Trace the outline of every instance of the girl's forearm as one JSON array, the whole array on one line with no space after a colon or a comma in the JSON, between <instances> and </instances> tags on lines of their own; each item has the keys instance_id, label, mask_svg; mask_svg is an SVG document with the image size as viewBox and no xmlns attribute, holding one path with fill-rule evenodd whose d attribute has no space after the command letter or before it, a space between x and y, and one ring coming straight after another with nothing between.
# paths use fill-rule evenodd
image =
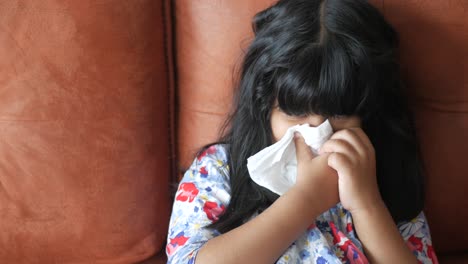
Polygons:
<instances>
[{"instance_id":1,"label":"girl's forearm","mask_svg":"<svg viewBox=\"0 0 468 264\"><path fill-rule=\"evenodd\" d=\"M267 210L248 222L224 234L209 240L200 250L196 259L196 264L215 263L227 263L274 263L286 250L307 228L321 212L314 210L314 206L299 198L295 191L290 190L274 202Z\"/></svg>"},{"instance_id":2,"label":"girl's forearm","mask_svg":"<svg viewBox=\"0 0 468 264\"><path fill-rule=\"evenodd\" d=\"M382 264L385 263L417 263L417 259L410 251L402 237L383 201L379 201L370 209L352 213L353 220L358 237L362 243L367 257L370 263Z\"/></svg>"}]
</instances>

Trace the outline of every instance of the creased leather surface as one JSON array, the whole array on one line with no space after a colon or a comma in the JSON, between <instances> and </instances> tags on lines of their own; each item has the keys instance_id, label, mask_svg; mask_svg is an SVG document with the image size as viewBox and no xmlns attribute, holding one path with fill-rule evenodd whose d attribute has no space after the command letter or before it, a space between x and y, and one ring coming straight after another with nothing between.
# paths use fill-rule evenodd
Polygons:
<instances>
[{"instance_id":1,"label":"creased leather surface","mask_svg":"<svg viewBox=\"0 0 468 264\"><path fill-rule=\"evenodd\" d=\"M445 253L460 251L468 252L468 230L465 223L468 218L468 201L465 196L468 185L466 162L468 155L468 14L468 1L460 0L433 1L428 0L384 0L384 13L400 33L402 74L406 77L410 92L410 100L415 117L417 129L427 173L426 211L436 252Z\"/></svg>"},{"instance_id":2,"label":"creased leather surface","mask_svg":"<svg viewBox=\"0 0 468 264\"><path fill-rule=\"evenodd\" d=\"M170 171L167 69L165 65L161 1L145 0L124 1L66 0L5 0L0 2L0 255L0 263L133 263L144 259L162 248L165 242L169 209L168 186Z\"/></svg>"}]
</instances>

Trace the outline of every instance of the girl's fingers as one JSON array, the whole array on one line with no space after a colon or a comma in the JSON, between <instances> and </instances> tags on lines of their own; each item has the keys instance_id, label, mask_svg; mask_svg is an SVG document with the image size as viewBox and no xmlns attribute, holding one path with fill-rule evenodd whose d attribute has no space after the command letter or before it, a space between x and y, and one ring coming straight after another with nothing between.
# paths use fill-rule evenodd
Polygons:
<instances>
[{"instance_id":1,"label":"girl's fingers","mask_svg":"<svg viewBox=\"0 0 468 264\"><path fill-rule=\"evenodd\" d=\"M311 148L306 144L304 139L300 134L299 132L295 132L294 135L294 141L296 149L296 155L298 163L302 161L305 161L310 160L314 158Z\"/></svg>"},{"instance_id":2,"label":"girl's fingers","mask_svg":"<svg viewBox=\"0 0 468 264\"><path fill-rule=\"evenodd\" d=\"M360 139L361 141L367 149L368 150L372 152L374 152L374 148L369 138L362 129L363 128L357 127L353 128L350 128L350 130L354 132Z\"/></svg>"},{"instance_id":3,"label":"girl's fingers","mask_svg":"<svg viewBox=\"0 0 468 264\"><path fill-rule=\"evenodd\" d=\"M358 154L356 150L348 141L341 139L331 139L326 142L323 145L320 149L320 154L326 153L330 152L341 153L347 156L350 161L355 161L356 158Z\"/></svg>"},{"instance_id":4,"label":"girl's fingers","mask_svg":"<svg viewBox=\"0 0 468 264\"><path fill-rule=\"evenodd\" d=\"M332 135L331 139L337 139L346 141L350 143L350 144L360 156L366 156L367 151L367 147L361 138L357 134L355 130L349 129L344 129L337 132Z\"/></svg>"},{"instance_id":5,"label":"girl's fingers","mask_svg":"<svg viewBox=\"0 0 468 264\"><path fill-rule=\"evenodd\" d=\"M334 152L336 153L331 153L328 158L328 165L332 168L338 172L339 171L346 173L350 170L351 166L351 162L347 156L341 153L338 153Z\"/></svg>"}]
</instances>

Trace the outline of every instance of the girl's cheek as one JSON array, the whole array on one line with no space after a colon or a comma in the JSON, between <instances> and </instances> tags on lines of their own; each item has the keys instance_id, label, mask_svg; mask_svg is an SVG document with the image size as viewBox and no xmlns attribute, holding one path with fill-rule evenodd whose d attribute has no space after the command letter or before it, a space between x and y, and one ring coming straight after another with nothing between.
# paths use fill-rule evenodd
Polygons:
<instances>
[{"instance_id":1,"label":"girl's cheek","mask_svg":"<svg viewBox=\"0 0 468 264\"><path fill-rule=\"evenodd\" d=\"M273 131L273 134L275 142L279 141L285 134L289 126L285 125L279 125L281 126L277 126Z\"/></svg>"}]
</instances>

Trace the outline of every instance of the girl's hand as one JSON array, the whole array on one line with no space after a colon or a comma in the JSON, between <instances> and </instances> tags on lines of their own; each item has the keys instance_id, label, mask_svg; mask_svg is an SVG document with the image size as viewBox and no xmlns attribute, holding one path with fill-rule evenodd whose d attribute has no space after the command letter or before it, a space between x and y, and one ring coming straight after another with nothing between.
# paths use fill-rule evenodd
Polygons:
<instances>
[{"instance_id":1,"label":"girl's hand","mask_svg":"<svg viewBox=\"0 0 468 264\"><path fill-rule=\"evenodd\" d=\"M309 146L305 142L304 138L298 133L296 133L294 138L296 149L296 154L298 165L296 183L291 189L291 191L296 192L300 198L308 202L312 210L319 214L334 206L339 202L338 189L338 178L336 172L328 166L328 154L319 156L314 156Z\"/></svg>"},{"instance_id":2,"label":"girl's hand","mask_svg":"<svg viewBox=\"0 0 468 264\"><path fill-rule=\"evenodd\" d=\"M343 207L353 213L371 208L373 205L382 200L378 189L376 174L375 151L368 137L361 128L348 128L336 132L321 148L319 152L321 154L329 153L328 160L328 165L338 172L338 180L339 196Z\"/></svg>"}]
</instances>

